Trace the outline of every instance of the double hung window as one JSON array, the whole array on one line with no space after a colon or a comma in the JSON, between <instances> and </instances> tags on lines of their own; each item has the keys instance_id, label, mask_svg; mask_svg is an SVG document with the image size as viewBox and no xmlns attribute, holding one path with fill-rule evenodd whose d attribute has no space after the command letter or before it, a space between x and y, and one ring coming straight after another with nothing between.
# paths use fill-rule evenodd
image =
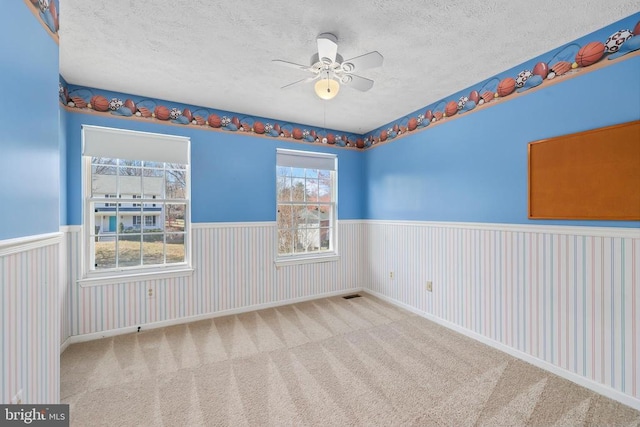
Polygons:
<instances>
[{"instance_id":1,"label":"double hung window","mask_svg":"<svg viewBox=\"0 0 640 427\"><path fill-rule=\"evenodd\" d=\"M189 138L89 126L83 126L84 230L85 252L85 277L100 275L122 275L189 267L190 186L189 151ZM116 197L117 203L111 202Z\"/></svg>"},{"instance_id":2,"label":"double hung window","mask_svg":"<svg viewBox=\"0 0 640 427\"><path fill-rule=\"evenodd\" d=\"M337 215L337 188L337 157L333 154L277 149L276 183L277 203L278 261L314 259L336 255L337 229L336 225Z\"/></svg>"}]
</instances>

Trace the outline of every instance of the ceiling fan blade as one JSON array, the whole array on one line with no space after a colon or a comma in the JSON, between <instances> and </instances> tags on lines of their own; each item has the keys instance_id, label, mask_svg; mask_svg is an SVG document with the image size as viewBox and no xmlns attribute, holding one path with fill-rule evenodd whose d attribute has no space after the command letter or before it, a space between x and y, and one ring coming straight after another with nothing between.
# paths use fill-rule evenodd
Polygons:
<instances>
[{"instance_id":1,"label":"ceiling fan blade","mask_svg":"<svg viewBox=\"0 0 640 427\"><path fill-rule=\"evenodd\" d=\"M300 83L305 83L310 82L317 79L319 76L319 74L314 76L296 81L281 87L281 89L284 89Z\"/></svg>"},{"instance_id":2,"label":"ceiling fan blade","mask_svg":"<svg viewBox=\"0 0 640 427\"><path fill-rule=\"evenodd\" d=\"M287 66L287 67L299 69L305 71L309 71L313 69L310 66L299 64L287 61L282 60L278 60L276 59L271 61L280 65Z\"/></svg>"},{"instance_id":3,"label":"ceiling fan blade","mask_svg":"<svg viewBox=\"0 0 640 427\"><path fill-rule=\"evenodd\" d=\"M342 69L346 72L356 72L365 69L377 67L381 66L383 63L383 57L378 51L373 51L368 53L346 60L342 63Z\"/></svg>"},{"instance_id":4,"label":"ceiling fan blade","mask_svg":"<svg viewBox=\"0 0 640 427\"><path fill-rule=\"evenodd\" d=\"M342 76L341 81L343 84L351 87L358 90L363 91L368 91L374 85L374 81L357 75L351 74L346 74Z\"/></svg>"},{"instance_id":5,"label":"ceiling fan blade","mask_svg":"<svg viewBox=\"0 0 640 427\"><path fill-rule=\"evenodd\" d=\"M322 33L317 38L318 54L321 61L326 57L330 63L335 62L337 53L337 40L336 36L330 33Z\"/></svg>"}]
</instances>

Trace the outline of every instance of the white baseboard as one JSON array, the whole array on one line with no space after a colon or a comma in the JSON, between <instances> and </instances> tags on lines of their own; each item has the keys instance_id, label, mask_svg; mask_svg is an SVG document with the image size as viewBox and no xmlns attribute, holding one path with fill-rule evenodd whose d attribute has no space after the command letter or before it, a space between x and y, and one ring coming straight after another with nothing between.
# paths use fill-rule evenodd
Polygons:
<instances>
[{"instance_id":1,"label":"white baseboard","mask_svg":"<svg viewBox=\"0 0 640 427\"><path fill-rule=\"evenodd\" d=\"M220 317L239 314L303 302L324 298L351 294L357 292L362 292L363 288L359 287L346 290L343 290L286 300L249 306L192 316L155 322L87 334L71 336L65 340L61 347L60 354L70 345L77 343L84 342L136 332L138 332L138 327L140 327L140 331L154 329Z\"/></svg>"},{"instance_id":2,"label":"white baseboard","mask_svg":"<svg viewBox=\"0 0 640 427\"><path fill-rule=\"evenodd\" d=\"M71 343L71 337L69 337L63 342L60 348L60 354L62 354L67 348Z\"/></svg>"},{"instance_id":3,"label":"white baseboard","mask_svg":"<svg viewBox=\"0 0 640 427\"><path fill-rule=\"evenodd\" d=\"M604 396L612 399L637 410L640 410L640 400L614 389L559 367L550 363L491 339L472 331L423 311L374 291L367 289L363 289L362 292L367 293L399 307L407 310L436 323L483 343L531 364L582 386Z\"/></svg>"}]
</instances>

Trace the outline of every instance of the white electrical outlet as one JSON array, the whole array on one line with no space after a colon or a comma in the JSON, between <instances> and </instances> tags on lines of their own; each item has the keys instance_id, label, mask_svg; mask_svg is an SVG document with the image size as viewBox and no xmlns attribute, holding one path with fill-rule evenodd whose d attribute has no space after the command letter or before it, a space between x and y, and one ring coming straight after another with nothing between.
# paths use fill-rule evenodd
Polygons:
<instances>
[{"instance_id":1,"label":"white electrical outlet","mask_svg":"<svg viewBox=\"0 0 640 427\"><path fill-rule=\"evenodd\" d=\"M427 281L426 284L426 289L428 292L432 292L433 288L433 284L432 281Z\"/></svg>"},{"instance_id":2,"label":"white electrical outlet","mask_svg":"<svg viewBox=\"0 0 640 427\"><path fill-rule=\"evenodd\" d=\"M13 397L11 400L11 404L22 404L22 390L19 390Z\"/></svg>"},{"instance_id":3,"label":"white electrical outlet","mask_svg":"<svg viewBox=\"0 0 640 427\"><path fill-rule=\"evenodd\" d=\"M389 278L392 279L394 278L394 274L392 270L389 274Z\"/></svg>"},{"instance_id":4,"label":"white electrical outlet","mask_svg":"<svg viewBox=\"0 0 640 427\"><path fill-rule=\"evenodd\" d=\"M152 298L154 297L154 293L152 288L149 288L147 292L148 298Z\"/></svg>"}]
</instances>

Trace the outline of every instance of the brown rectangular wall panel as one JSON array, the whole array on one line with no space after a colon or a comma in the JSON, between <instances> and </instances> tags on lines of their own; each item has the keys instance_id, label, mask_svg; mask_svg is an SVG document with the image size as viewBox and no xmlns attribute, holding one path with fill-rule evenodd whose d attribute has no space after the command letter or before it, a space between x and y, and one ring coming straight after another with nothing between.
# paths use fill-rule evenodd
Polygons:
<instances>
[{"instance_id":1,"label":"brown rectangular wall panel","mask_svg":"<svg viewBox=\"0 0 640 427\"><path fill-rule=\"evenodd\" d=\"M603 220L640 220L640 121L626 123L533 142L528 145L528 185L529 219L580 219Z\"/></svg>"}]
</instances>

